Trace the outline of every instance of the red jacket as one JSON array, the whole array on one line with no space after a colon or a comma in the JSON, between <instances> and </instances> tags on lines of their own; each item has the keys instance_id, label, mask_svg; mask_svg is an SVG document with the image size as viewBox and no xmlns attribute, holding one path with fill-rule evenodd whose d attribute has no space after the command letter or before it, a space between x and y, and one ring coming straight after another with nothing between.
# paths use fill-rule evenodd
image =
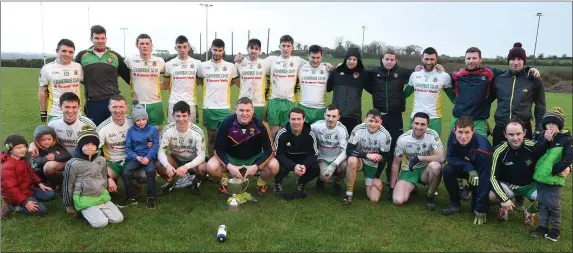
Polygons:
<instances>
[{"instance_id":1,"label":"red jacket","mask_svg":"<svg viewBox=\"0 0 573 253\"><path fill-rule=\"evenodd\" d=\"M1 193L4 201L9 204L16 205L22 205L28 196L33 196L36 185L41 182L41 180L32 169L29 163L25 159L17 160L2 152L1 157Z\"/></svg>"}]
</instances>

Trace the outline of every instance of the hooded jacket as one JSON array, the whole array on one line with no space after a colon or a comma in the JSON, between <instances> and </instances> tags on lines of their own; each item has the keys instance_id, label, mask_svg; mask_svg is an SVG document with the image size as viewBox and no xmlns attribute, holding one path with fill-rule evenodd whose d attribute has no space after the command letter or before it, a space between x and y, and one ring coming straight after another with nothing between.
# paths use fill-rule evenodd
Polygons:
<instances>
[{"instance_id":1,"label":"hooded jacket","mask_svg":"<svg viewBox=\"0 0 573 253\"><path fill-rule=\"evenodd\" d=\"M53 161L60 162L67 162L72 156L62 145L57 143L57 139L55 131L52 128L45 125L37 127L34 132L34 136L35 144L38 148L39 156L33 159L32 160L32 167L35 169L42 169L45 164L48 160L46 156L53 153L55 157ZM39 142L40 137L47 134L51 134L53 138L53 142L51 146L45 149L42 148Z\"/></svg>"},{"instance_id":2,"label":"hooded jacket","mask_svg":"<svg viewBox=\"0 0 573 253\"><path fill-rule=\"evenodd\" d=\"M573 138L568 130L563 130L554 134L553 139L550 143L550 147L546 152L537 162L533 178L537 181L543 184L564 186L566 178L559 175L565 168L573 166ZM544 131L537 135L538 140L544 138Z\"/></svg>"},{"instance_id":3,"label":"hooded jacket","mask_svg":"<svg viewBox=\"0 0 573 253\"><path fill-rule=\"evenodd\" d=\"M369 82L368 75L364 67L360 54L356 48L356 50L350 49L341 65L336 68L334 72L330 74L327 83L327 92L333 91L332 103L338 106L340 110L340 115L343 117L350 117L359 119L362 117L361 104L362 92L365 85ZM358 60L357 66L350 70L346 65L346 60L351 56L355 56Z\"/></svg>"},{"instance_id":4,"label":"hooded jacket","mask_svg":"<svg viewBox=\"0 0 573 253\"><path fill-rule=\"evenodd\" d=\"M279 161L280 165L285 167L289 170L293 170L297 164L308 166L317 161L318 153L317 142L315 134L311 129L311 125L305 122L301 134L297 136L292 131L289 123L278 131L275 138L276 159Z\"/></svg>"},{"instance_id":5,"label":"hooded jacket","mask_svg":"<svg viewBox=\"0 0 573 253\"><path fill-rule=\"evenodd\" d=\"M4 201L9 204L14 205L25 205L26 199L31 196L33 196L35 187L41 182L41 180L32 169L25 157L18 160L5 153L0 153L1 164L1 194Z\"/></svg>"},{"instance_id":6,"label":"hooded jacket","mask_svg":"<svg viewBox=\"0 0 573 253\"><path fill-rule=\"evenodd\" d=\"M535 102L535 130L542 130L542 118L546 111L546 105L544 88L540 79L536 79L532 80L528 78L526 67L519 72L515 73L511 71L507 71L502 74L495 77L493 86L495 98L497 98L497 108L494 115L496 124L502 125L508 120L514 118L518 118L524 122L528 122L532 120L532 106Z\"/></svg>"},{"instance_id":7,"label":"hooded jacket","mask_svg":"<svg viewBox=\"0 0 573 253\"><path fill-rule=\"evenodd\" d=\"M399 67L397 63L393 68L389 70L384 67L382 63L382 56L380 59L380 65L368 70L370 80L364 88L370 93L372 93L373 107L379 110L383 113L401 113L405 111L406 107L406 100L404 90L405 85L408 84L411 74L416 70Z\"/></svg>"},{"instance_id":8,"label":"hooded jacket","mask_svg":"<svg viewBox=\"0 0 573 253\"><path fill-rule=\"evenodd\" d=\"M125 147L127 156L126 160L136 160L137 156L140 156L144 158L148 158L150 160L157 159L157 155L159 148L159 136L157 128L148 123L144 128L140 128L135 123L128 131L126 137L126 142ZM147 142L153 142L152 148L148 147Z\"/></svg>"},{"instance_id":9,"label":"hooded jacket","mask_svg":"<svg viewBox=\"0 0 573 253\"><path fill-rule=\"evenodd\" d=\"M97 153L90 156L85 155L82 151L82 147L78 146L75 150L73 158L66 163L64 174L63 189L62 193L65 207L73 207L78 211L87 208L105 203L111 199L107 191L108 183L107 165L105 158Z\"/></svg>"}]
</instances>

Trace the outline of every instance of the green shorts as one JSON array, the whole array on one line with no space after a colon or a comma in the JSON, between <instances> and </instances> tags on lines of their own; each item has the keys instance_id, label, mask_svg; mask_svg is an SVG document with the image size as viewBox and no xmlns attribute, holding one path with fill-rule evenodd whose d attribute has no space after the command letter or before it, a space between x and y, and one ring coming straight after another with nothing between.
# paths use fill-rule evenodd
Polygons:
<instances>
[{"instance_id":1,"label":"green shorts","mask_svg":"<svg viewBox=\"0 0 573 253\"><path fill-rule=\"evenodd\" d=\"M203 122L204 126L208 129L217 129L220 124L225 118L234 113L229 109L203 109Z\"/></svg>"},{"instance_id":2,"label":"green shorts","mask_svg":"<svg viewBox=\"0 0 573 253\"><path fill-rule=\"evenodd\" d=\"M149 119L149 123L154 126L161 126L164 122L164 115L163 102L158 102L160 103L148 104L145 105L147 114L148 114Z\"/></svg>"},{"instance_id":3,"label":"green shorts","mask_svg":"<svg viewBox=\"0 0 573 253\"><path fill-rule=\"evenodd\" d=\"M430 119L429 126L429 128L435 131L440 135L441 135L442 118L436 118L434 119ZM411 118L410 123L410 129L412 129L413 118Z\"/></svg>"},{"instance_id":4,"label":"green shorts","mask_svg":"<svg viewBox=\"0 0 573 253\"><path fill-rule=\"evenodd\" d=\"M125 168L126 163L123 161L113 162L107 161L107 167L111 169L116 176L117 178L121 178L122 173Z\"/></svg>"},{"instance_id":5,"label":"green shorts","mask_svg":"<svg viewBox=\"0 0 573 253\"><path fill-rule=\"evenodd\" d=\"M536 185L536 183L531 183L531 184L523 186L521 186L515 189L512 189L515 195L515 197L525 197L529 199L531 199L531 197L536 190L537 190Z\"/></svg>"},{"instance_id":6,"label":"green shorts","mask_svg":"<svg viewBox=\"0 0 573 253\"><path fill-rule=\"evenodd\" d=\"M286 125L289 121L289 111L295 107L295 103L290 101L286 99L269 99L267 107L267 117L268 117L267 121L269 125L274 126L282 126Z\"/></svg>"},{"instance_id":7,"label":"green shorts","mask_svg":"<svg viewBox=\"0 0 573 253\"><path fill-rule=\"evenodd\" d=\"M362 168L359 170L361 170L365 173L364 174L365 179L373 179L376 173L377 169L377 167L371 166L365 163L363 158L362 161ZM370 180L364 180L367 182ZM368 183L367 184L368 186Z\"/></svg>"},{"instance_id":8,"label":"green shorts","mask_svg":"<svg viewBox=\"0 0 573 253\"><path fill-rule=\"evenodd\" d=\"M265 107L263 106L257 106L255 107L254 108L254 115L256 116L263 121L266 121L265 116Z\"/></svg>"},{"instance_id":9,"label":"green shorts","mask_svg":"<svg viewBox=\"0 0 573 253\"><path fill-rule=\"evenodd\" d=\"M487 137L487 124L486 120L474 120L474 128L477 133L485 137ZM450 127L450 131L453 131L455 127L455 123L457 119L458 118L453 117L451 123Z\"/></svg>"},{"instance_id":10,"label":"green shorts","mask_svg":"<svg viewBox=\"0 0 573 253\"><path fill-rule=\"evenodd\" d=\"M312 124L317 121L325 119L324 118L324 114L326 110L326 108L319 108L321 109L307 107L300 104L297 106L302 109L305 113L305 122Z\"/></svg>"},{"instance_id":11,"label":"green shorts","mask_svg":"<svg viewBox=\"0 0 573 253\"><path fill-rule=\"evenodd\" d=\"M414 171L410 171L402 170L400 174L399 180L403 180L411 183L414 185L419 184L417 183L422 183L421 180L423 171L427 168L427 166L423 166L425 167L422 167L414 169Z\"/></svg>"},{"instance_id":12,"label":"green shorts","mask_svg":"<svg viewBox=\"0 0 573 253\"><path fill-rule=\"evenodd\" d=\"M227 157L232 165L239 166L245 165L246 166L250 166L255 164L257 159L259 159L262 155L262 153L255 155L247 159L241 159L233 157L226 153Z\"/></svg>"}]
</instances>

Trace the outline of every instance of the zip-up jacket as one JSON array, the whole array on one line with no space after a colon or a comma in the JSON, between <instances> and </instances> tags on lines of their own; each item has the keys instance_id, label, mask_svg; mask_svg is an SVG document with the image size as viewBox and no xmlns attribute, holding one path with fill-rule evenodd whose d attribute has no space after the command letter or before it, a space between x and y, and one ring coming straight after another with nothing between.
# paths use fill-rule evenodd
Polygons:
<instances>
[{"instance_id":1,"label":"zip-up jacket","mask_svg":"<svg viewBox=\"0 0 573 253\"><path fill-rule=\"evenodd\" d=\"M492 98L492 86L494 78L494 73L489 68L479 68L475 70L467 70L465 68L457 72L453 72L451 75L452 79L452 87L454 91L454 101L453 116L457 118L464 116L471 116L475 120L487 120L490 116Z\"/></svg>"},{"instance_id":2,"label":"zip-up jacket","mask_svg":"<svg viewBox=\"0 0 573 253\"><path fill-rule=\"evenodd\" d=\"M0 154L1 166L1 194L4 201L9 204L14 205L25 205L27 198L34 195L34 190L41 181L41 180L32 169L25 157L18 160L3 152Z\"/></svg>"},{"instance_id":3,"label":"zip-up jacket","mask_svg":"<svg viewBox=\"0 0 573 253\"><path fill-rule=\"evenodd\" d=\"M44 165L49 161L46 156L50 154L54 154L54 161L59 162L67 162L72 156L62 145L57 143L57 139L55 131L52 128L45 125L41 125L43 126L38 126L35 130L34 136L35 140L35 144L38 148L39 156L32 159L32 167L36 169L42 169ZM46 149L42 148L39 142L39 138L46 134L52 135L53 141L52 145Z\"/></svg>"},{"instance_id":4,"label":"zip-up jacket","mask_svg":"<svg viewBox=\"0 0 573 253\"><path fill-rule=\"evenodd\" d=\"M305 122L303 128L302 133L298 136L293 134L289 123L278 131L275 138L275 143L276 157L280 164L280 165L285 167L289 170L293 170L297 164L308 166L317 161L318 154L317 141L314 133L311 129L311 125Z\"/></svg>"},{"instance_id":5,"label":"zip-up jacket","mask_svg":"<svg viewBox=\"0 0 573 253\"><path fill-rule=\"evenodd\" d=\"M84 72L83 82L85 89L85 96L87 100L98 100L110 98L111 96L120 94L118 82L118 76L121 76L124 81L128 84L130 83L130 74L129 69L125 64L124 60L121 55L107 47L106 50L101 58L96 55L92 45L89 49L81 51L76 56L75 61L81 64Z\"/></svg>"},{"instance_id":6,"label":"zip-up jacket","mask_svg":"<svg viewBox=\"0 0 573 253\"><path fill-rule=\"evenodd\" d=\"M535 168L535 172L533 176L534 179L539 182L550 185L556 185L565 186L565 177L560 176L559 174L568 167L573 167L573 138L568 130L562 130L554 135L548 150L538 161ZM538 139L543 138L543 132L538 135Z\"/></svg>"},{"instance_id":7,"label":"zip-up jacket","mask_svg":"<svg viewBox=\"0 0 573 253\"><path fill-rule=\"evenodd\" d=\"M333 91L332 103L338 106L340 110L340 115L343 117L350 117L358 119L362 119L361 102L363 88L368 84L369 80L368 74L364 67L360 57L357 58L358 60L357 66L353 69L348 69L345 63L348 58L347 56L341 65L336 68L329 76L327 83L327 92Z\"/></svg>"},{"instance_id":8,"label":"zip-up jacket","mask_svg":"<svg viewBox=\"0 0 573 253\"><path fill-rule=\"evenodd\" d=\"M97 153L89 157L82 153L81 147L77 147L74 154L74 158L67 162L64 171L63 192L63 199L65 207L74 207L77 211L104 203L110 200L109 194L107 191L108 184L107 166L105 158Z\"/></svg>"},{"instance_id":9,"label":"zip-up jacket","mask_svg":"<svg viewBox=\"0 0 573 253\"><path fill-rule=\"evenodd\" d=\"M159 148L159 137L157 128L148 123L143 129L139 127L135 123L128 131L126 135L126 145L125 143L126 155L127 155L126 160L136 160L137 156L141 156L143 158L147 158L150 160L157 159L157 155ZM152 147L148 147L147 142L153 142Z\"/></svg>"},{"instance_id":10,"label":"zip-up jacket","mask_svg":"<svg viewBox=\"0 0 573 253\"><path fill-rule=\"evenodd\" d=\"M526 139L525 139L523 144L517 149L512 148L506 140L497 146L494 152L492 160L491 177L490 181L492 190L503 203L509 199L499 183L504 182L508 184L510 188L517 186L525 186L534 183L533 177L537 160L545 151L548 147L548 143L544 137L538 142Z\"/></svg>"},{"instance_id":11,"label":"zip-up jacket","mask_svg":"<svg viewBox=\"0 0 573 253\"><path fill-rule=\"evenodd\" d=\"M511 71L507 71L500 75L495 77L493 86L497 100L497 108L494 115L496 124L504 125L506 121L513 118L517 118L525 122L530 122L532 119L532 107L535 102L534 114L535 118L535 130L542 130L542 120L543 116L546 112L546 104L544 88L540 79L529 79L527 75L528 71L524 68L521 72L515 73Z\"/></svg>"},{"instance_id":12,"label":"zip-up jacket","mask_svg":"<svg viewBox=\"0 0 573 253\"><path fill-rule=\"evenodd\" d=\"M372 94L373 107L379 110L383 113L389 113L404 112L406 108L406 100L404 90L405 85L408 83L411 75L415 70L399 67L397 63L392 69L388 70L381 65L368 70L370 80L364 87L368 92Z\"/></svg>"},{"instance_id":13,"label":"zip-up jacket","mask_svg":"<svg viewBox=\"0 0 573 253\"><path fill-rule=\"evenodd\" d=\"M260 169L265 167L274 155L273 143L268 124L255 116L249 124L245 126L238 123L236 114L232 114L223 120L217 130L216 141L214 149L214 155L223 166L227 166L230 162L228 155L236 158L246 160L256 155L263 154L254 162Z\"/></svg>"}]
</instances>

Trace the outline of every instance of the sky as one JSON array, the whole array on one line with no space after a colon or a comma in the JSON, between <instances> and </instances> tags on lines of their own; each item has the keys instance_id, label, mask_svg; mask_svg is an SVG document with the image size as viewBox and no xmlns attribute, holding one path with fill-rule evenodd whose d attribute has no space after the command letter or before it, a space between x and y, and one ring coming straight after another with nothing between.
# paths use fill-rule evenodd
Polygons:
<instances>
[{"instance_id":1,"label":"sky","mask_svg":"<svg viewBox=\"0 0 573 253\"><path fill-rule=\"evenodd\" d=\"M391 2L323 2L319 3L287 2L264 2L234 3L212 2L213 6L208 9L208 21L209 45L217 31L217 37L225 41L227 54L231 54L231 32L233 32L233 53L245 53L249 29L252 38L261 39L263 52L267 49L267 29L270 28L269 52L278 49L280 35L288 34L303 45L316 44L333 48L335 39L340 36L361 46L363 30L361 26L366 26L364 37L365 45L376 40L388 45L404 47L413 44L423 47L435 47L439 54L462 56L467 48L475 46L481 49L483 57L506 56L515 42L521 42L528 55L533 54L538 20L536 12L542 12L537 45L537 54L541 53L561 56L563 54L572 55L572 2L566 2ZM105 2L99 3L29 2L1 2L1 52L44 52L53 54L59 40L63 38L71 39L76 44L76 52L91 46L89 27L96 24L104 26L107 30L108 46L123 55L136 55L135 39L141 33L148 33L153 40L154 49L164 49L174 53L175 38L179 35L186 35L193 46L199 49L200 33L202 34L202 53L205 49L206 10L196 2L155 3L151 2L131 3L119 3ZM122 27L128 28L125 33L125 53ZM44 39L42 44L42 9L43 15Z\"/></svg>"}]
</instances>

